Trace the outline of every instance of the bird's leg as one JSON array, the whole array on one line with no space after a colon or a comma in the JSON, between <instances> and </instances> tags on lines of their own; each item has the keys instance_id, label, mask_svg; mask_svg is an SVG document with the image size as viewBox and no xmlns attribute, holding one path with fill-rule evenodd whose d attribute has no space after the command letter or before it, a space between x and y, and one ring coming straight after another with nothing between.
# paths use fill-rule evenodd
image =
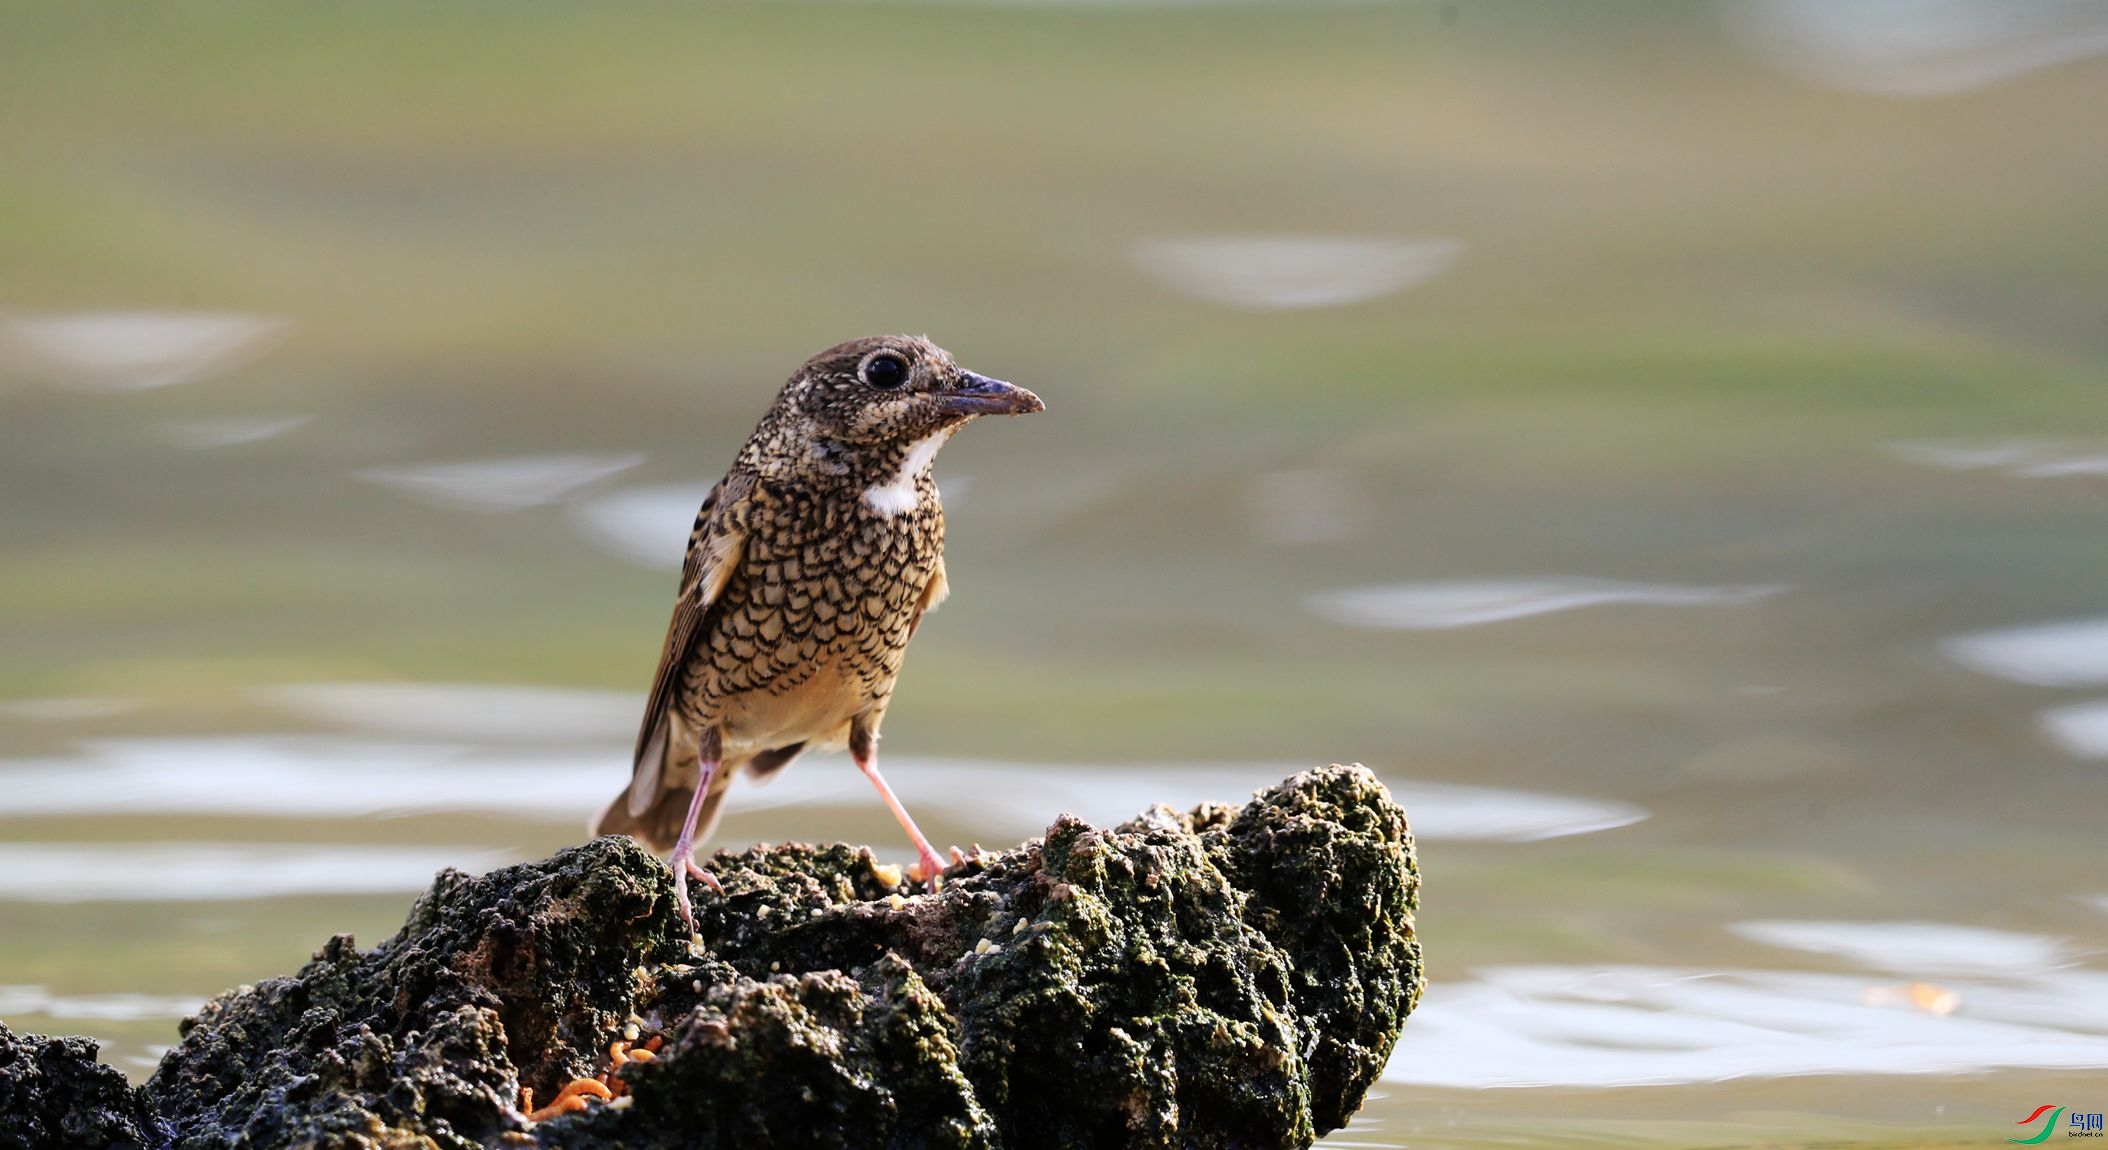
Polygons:
<instances>
[{"instance_id":1,"label":"bird's leg","mask_svg":"<svg viewBox=\"0 0 2108 1150\"><path fill-rule=\"evenodd\" d=\"M698 780L683 828L669 861L673 876L678 909L685 924L692 930L695 920L687 889L688 879L692 876L722 895L722 888L714 876L699 866L693 859L694 841L699 817L714 776L720 767L722 739L717 728L712 727L705 730L700 742Z\"/></svg>"},{"instance_id":2,"label":"bird's leg","mask_svg":"<svg viewBox=\"0 0 2108 1150\"><path fill-rule=\"evenodd\" d=\"M919 862L909 876L928 884L930 890L937 890L945 865L880 773L876 764L876 738L859 723L851 729L850 749L856 765L872 783L895 818L917 848Z\"/></svg>"}]
</instances>

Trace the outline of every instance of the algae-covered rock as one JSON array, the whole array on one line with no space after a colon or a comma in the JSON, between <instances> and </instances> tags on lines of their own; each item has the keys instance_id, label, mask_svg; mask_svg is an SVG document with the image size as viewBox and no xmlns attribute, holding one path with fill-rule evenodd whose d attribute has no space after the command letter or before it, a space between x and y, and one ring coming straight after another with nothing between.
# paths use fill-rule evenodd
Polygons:
<instances>
[{"instance_id":1,"label":"algae-covered rock","mask_svg":"<svg viewBox=\"0 0 2108 1150\"><path fill-rule=\"evenodd\" d=\"M1420 988L1420 955L1412 924L1418 878L1404 815L1366 769L1335 767L1300 774L1241 807L1159 808L1109 831L1064 816L1040 839L953 867L940 894L915 894L863 849L795 844L719 853L713 864L725 894L699 898L696 939L681 938L664 865L625 839L609 838L476 879L446 871L395 937L364 953L340 936L297 975L228 994L205 1007L148 1085L183 1146L914 1147L1297 1147L1346 1122L1379 1072ZM621 1097L536 1123L518 1107L523 1085L546 1101L568 1080L597 1074ZM611 1045L656 1039L656 1058L611 1068Z\"/></svg>"},{"instance_id":2,"label":"algae-covered rock","mask_svg":"<svg viewBox=\"0 0 2108 1150\"><path fill-rule=\"evenodd\" d=\"M473 1147L526 1126L514 1108L522 1084L552 1084L597 1071L606 1036L626 1023L637 992L636 968L682 956L664 864L615 840L603 840L535 864L505 868L476 879L448 869L417 902L398 934L370 951L358 951L348 936L334 937L300 973L222 995L183 1025L183 1039L165 1058L148 1086L187 1147L320 1145Z\"/></svg>"},{"instance_id":3,"label":"algae-covered rock","mask_svg":"<svg viewBox=\"0 0 2108 1150\"><path fill-rule=\"evenodd\" d=\"M97 1061L98 1045L88 1038L18 1035L0 1022L0 1150L164 1150L172 1136L145 1092L130 1085L122 1073Z\"/></svg>"}]
</instances>

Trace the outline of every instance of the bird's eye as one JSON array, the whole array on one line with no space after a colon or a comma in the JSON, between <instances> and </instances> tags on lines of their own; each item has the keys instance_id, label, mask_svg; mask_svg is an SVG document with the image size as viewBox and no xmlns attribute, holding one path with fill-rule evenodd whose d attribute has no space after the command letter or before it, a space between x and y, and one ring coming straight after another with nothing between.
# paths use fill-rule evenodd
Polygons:
<instances>
[{"instance_id":1,"label":"bird's eye","mask_svg":"<svg viewBox=\"0 0 2108 1150\"><path fill-rule=\"evenodd\" d=\"M872 386L884 389L898 388L908 379L909 371L907 363L897 355L885 353L871 357L864 365L862 372L864 380Z\"/></svg>"}]
</instances>

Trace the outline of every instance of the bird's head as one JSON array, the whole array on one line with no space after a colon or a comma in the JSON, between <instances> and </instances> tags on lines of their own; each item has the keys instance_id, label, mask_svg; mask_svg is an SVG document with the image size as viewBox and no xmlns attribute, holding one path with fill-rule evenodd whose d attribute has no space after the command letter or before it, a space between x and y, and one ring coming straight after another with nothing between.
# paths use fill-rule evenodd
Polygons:
<instances>
[{"instance_id":1,"label":"bird's head","mask_svg":"<svg viewBox=\"0 0 2108 1150\"><path fill-rule=\"evenodd\" d=\"M778 401L778 409L804 423L812 437L850 445L907 444L950 430L978 416L992 414L1019 415L1044 411L1043 401L1026 389L961 368L946 351L923 337L898 335L866 338L837 345L811 358L788 380Z\"/></svg>"}]
</instances>

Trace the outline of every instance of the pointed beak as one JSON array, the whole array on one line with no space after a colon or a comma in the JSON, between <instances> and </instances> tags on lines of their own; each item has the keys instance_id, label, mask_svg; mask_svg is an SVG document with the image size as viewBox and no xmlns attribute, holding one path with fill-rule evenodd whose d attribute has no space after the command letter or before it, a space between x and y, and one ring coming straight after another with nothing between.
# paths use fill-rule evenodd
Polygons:
<instances>
[{"instance_id":1,"label":"pointed beak","mask_svg":"<svg viewBox=\"0 0 2108 1150\"><path fill-rule=\"evenodd\" d=\"M1006 382L967 371L960 371L957 388L943 394L944 401L953 412L962 415L981 415L988 414L1021 415L1045 411L1045 404L1031 391Z\"/></svg>"}]
</instances>

